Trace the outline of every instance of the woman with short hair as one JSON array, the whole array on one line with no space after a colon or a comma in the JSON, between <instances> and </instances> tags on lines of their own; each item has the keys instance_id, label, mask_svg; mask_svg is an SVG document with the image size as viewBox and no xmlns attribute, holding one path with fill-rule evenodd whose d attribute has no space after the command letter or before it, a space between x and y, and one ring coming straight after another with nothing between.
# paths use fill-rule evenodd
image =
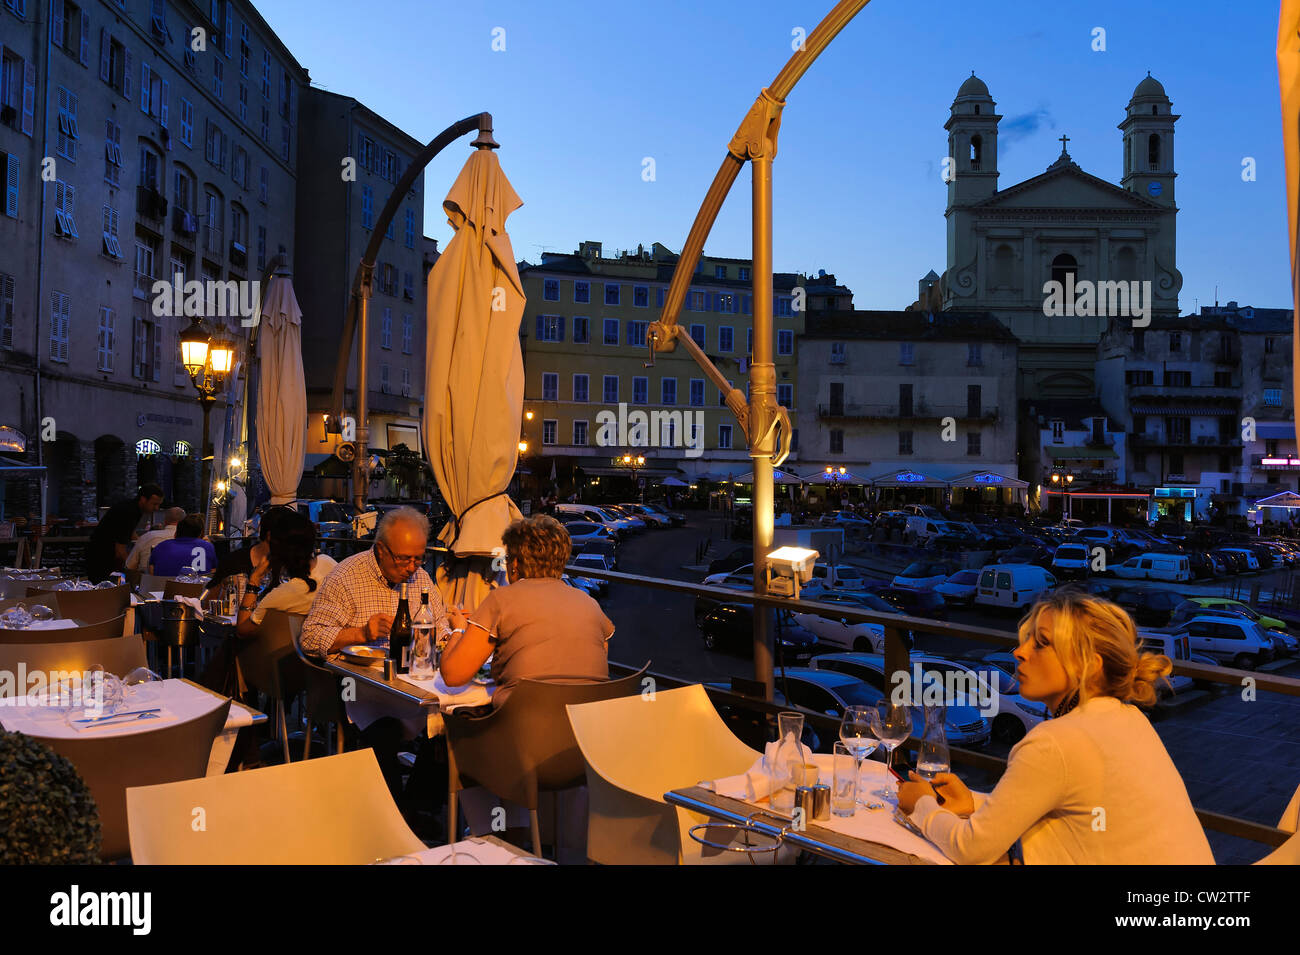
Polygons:
<instances>
[{"instance_id":1,"label":"woman with short hair","mask_svg":"<svg viewBox=\"0 0 1300 955\"><path fill-rule=\"evenodd\" d=\"M1214 864L1213 856L1180 775L1146 716L1137 708L1157 702L1156 682L1170 674L1173 665L1165 655L1141 653L1135 624L1122 607L1078 592L1059 592L1037 603L1020 624L1016 674L1023 697L1046 703L1054 717L1032 728L1010 753L1005 773L991 794L972 793L954 773L939 773L931 784L916 776L899 786L899 806L951 860L962 863L1022 862L1028 864Z\"/></svg>"},{"instance_id":2,"label":"woman with short hair","mask_svg":"<svg viewBox=\"0 0 1300 955\"><path fill-rule=\"evenodd\" d=\"M541 515L513 522L502 536L506 551L506 568L510 585L492 590L466 621L459 613L451 613L454 630L441 659L441 675L449 687L468 683L490 655L496 685L492 705L500 706L519 679L539 679L555 676L608 680L607 644L615 629L594 599L561 579L571 554L571 540L565 527L552 517Z\"/></svg>"}]
</instances>

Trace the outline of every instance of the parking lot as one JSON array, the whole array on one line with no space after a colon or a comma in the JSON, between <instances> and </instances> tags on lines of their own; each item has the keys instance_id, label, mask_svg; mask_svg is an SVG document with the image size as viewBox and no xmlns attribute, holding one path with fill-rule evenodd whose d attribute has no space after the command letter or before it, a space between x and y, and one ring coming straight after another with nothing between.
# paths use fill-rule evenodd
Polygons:
<instances>
[{"instance_id":1,"label":"parking lot","mask_svg":"<svg viewBox=\"0 0 1300 955\"><path fill-rule=\"evenodd\" d=\"M1275 825L1300 780L1300 698L1264 693L1245 700L1246 692L1220 686L1195 690L1152 715L1153 720L1198 807ZM693 596L614 583L600 602L617 629L610 646L610 660L638 667L650 660L653 670L675 677L703 682L727 682L732 676L752 677L752 663L744 654L706 650L695 620ZM690 569L701 543L712 534L714 557L746 543L724 540L722 520L705 512L689 512L686 527L646 531L627 540L620 548L620 572L698 582L704 574ZM1014 632L1018 617L1016 612L950 608L948 620ZM1211 843L1220 862L1249 862L1263 854L1259 845L1211 833ZM915 649L928 653L958 655L976 648L968 641L921 635ZM1283 675L1300 677L1300 661L1292 656L1267 667ZM888 582L867 558L846 559L861 567L864 575ZM1176 585L1183 593L1224 592L1223 582L1216 587ZM1249 577L1267 591L1283 571ZM993 739L984 751L1005 757L1010 747ZM1175 586L1152 582L1153 589Z\"/></svg>"}]
</instances>

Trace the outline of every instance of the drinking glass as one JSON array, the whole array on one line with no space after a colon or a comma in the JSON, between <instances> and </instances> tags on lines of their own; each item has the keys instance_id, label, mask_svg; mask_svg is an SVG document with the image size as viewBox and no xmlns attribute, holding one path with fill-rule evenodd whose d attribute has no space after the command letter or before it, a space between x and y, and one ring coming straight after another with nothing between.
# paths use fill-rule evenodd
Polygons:
<instances>
[{"instance_id":1,"label":"drinking glass","mask_svg":"<svg viewBox=\"0 0 1300 955\"><path fill-rule=\"evenodd\" d=\"M844 746L854 755L856 762L855 769L860 775L862 760L877 748L879 741L872 728L872 710L869 706L851 705L845 709L840 728L840 738ZM870 809L883 808L881 803L862 800L862 804ZM862 788L858 786L858 792L863 792Z\"/></svg>"},{"instance_id":2,"label":"drinking glass","mask_svg":"<svg viewBox=\"0 0 1300 955\"><path fill-rule=\"evenodd\" d=\"M859 767L861 760L845 742L835 742L833 749L833 776L831 794L831 811L836 817L851 817L856 809Z\"/></svg>"},{"instance_id":3,"label":"drinking glass","mask_svg":"<svg viewBox=\"0 0 1300 955\"><path fill-rule=\"evenodd\" d=\"M896 704L887 699L882 699L870 710L871 728L887 752L887 768L892 770L892 755L895 749L909 737L912 727L912 720L908 707ZM876 794L891 802L896 799L887 782Z\"/></svg>"},{"instance_id":4,"label":"drinking glass","mask_svg":"<svg viewBox=\"0 0 1300 955\"><path fill-rule=\"evenodd\" d=\"M34 621L46 621L55 619L56 615L54 611L46 605L42 604L34 604L28 611Z\"/></svg>"}]
</instances>

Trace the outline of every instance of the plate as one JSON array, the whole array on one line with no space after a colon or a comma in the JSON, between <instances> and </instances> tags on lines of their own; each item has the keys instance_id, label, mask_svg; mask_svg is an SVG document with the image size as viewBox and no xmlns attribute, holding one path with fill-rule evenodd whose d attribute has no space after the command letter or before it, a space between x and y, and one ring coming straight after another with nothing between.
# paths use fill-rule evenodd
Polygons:
<instances>
[{"instance_id":1,"label":"plate","mask_svg":"<svg viewBox=\"0 0 1300 955\"><path fill-rule=\"evenodd\" d=\"M351 645L342 649L342 654L353 662L373 666L380 666L387 655L387 649L363 645Z\"/></svg>"}]
</instances>

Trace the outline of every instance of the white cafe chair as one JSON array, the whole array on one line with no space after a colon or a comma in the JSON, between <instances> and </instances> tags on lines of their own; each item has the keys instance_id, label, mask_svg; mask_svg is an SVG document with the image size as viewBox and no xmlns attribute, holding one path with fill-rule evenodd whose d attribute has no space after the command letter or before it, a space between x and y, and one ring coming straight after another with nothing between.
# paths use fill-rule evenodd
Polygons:
<instances>
[{"instance_id":1,"label":"white cafe chair","mask_svg":"<svg viewBox=\"0 0 1300 955\"><path fill-rule=\"evenodd\" d=\"M653 701L639 695L566 707L586 765L589 794L588 858L600 864L703 864L747 862L739 853L703 856L703 848L690 837L689 829L709 818L666 804L663 793L748 771L762 755L735 737L718 714L701 684L656 692Z\"/></svg>"}]
</instances>

